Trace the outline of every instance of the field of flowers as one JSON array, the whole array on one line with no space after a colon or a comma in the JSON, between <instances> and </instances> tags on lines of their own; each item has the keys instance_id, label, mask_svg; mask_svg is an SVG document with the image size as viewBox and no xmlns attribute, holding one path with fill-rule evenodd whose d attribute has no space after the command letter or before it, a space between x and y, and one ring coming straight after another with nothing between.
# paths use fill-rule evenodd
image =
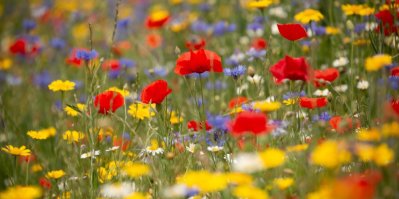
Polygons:
<instances>
[{"instance_id":1,"label":"field of flowers","mask_svg":"<svg viewBox=\"0 0 399 199\"><path fill-rule=\"evenodd\" d=\"M399 138L399 0L80 0L1 0L0 8L0 199L75 198L107 198L140 199L175 198L206 199L352 199L399 198L399 170L398 166Z\"/></svg>"}]
</instances>

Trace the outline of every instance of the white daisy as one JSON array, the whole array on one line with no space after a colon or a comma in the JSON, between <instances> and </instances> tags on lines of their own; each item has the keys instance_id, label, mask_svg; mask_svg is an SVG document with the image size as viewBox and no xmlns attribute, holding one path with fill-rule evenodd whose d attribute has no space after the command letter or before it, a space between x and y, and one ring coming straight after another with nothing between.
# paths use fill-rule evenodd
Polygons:
<instances>
[{"instance_id":1,"label":"white daisy","mask_svg":"<svg viewBox=\"0 0 399 199\"><path fill-rule=\"evenodd\" d=\"M122 182L120 183L111 183L102 185L101 188L100 192L102 196L110 198L123 198L128 196L134 192L135 190L135 184L132 182Z\"/></svg>"},{"instance_id":2,"label":"white daisy","mask_svg":"<svg viewBox=\"0 0 399 199\"><path fill-rule=\"evenodd\" d=\"M263 164L258 154L254 153L239 153L233 160L233 170L236 171L246 173L251 173L262 170L263 168Z\"/></svg>"},{"instance_id":3,"label":"white daisy","mask_svg":"<svg viewBox=\"0 0 399 199\"><path fill-rule=\"evenodd\" d=\"M357 83L357 88L360 90L367 90L369 86L369 82L366 80L362 80Z\"/></svg>"},{"instance_id":4,"label":"white daisy","mask_svg":"<svg viewBox=\"0 0 399 199\"><path fill-rule=\"evenodd\" d=\"M207 149L208 151L213 152L217 152L223 150L223 147L219 146L215 145L217 146L208 146Z\"/></svg>"}]
</instances>

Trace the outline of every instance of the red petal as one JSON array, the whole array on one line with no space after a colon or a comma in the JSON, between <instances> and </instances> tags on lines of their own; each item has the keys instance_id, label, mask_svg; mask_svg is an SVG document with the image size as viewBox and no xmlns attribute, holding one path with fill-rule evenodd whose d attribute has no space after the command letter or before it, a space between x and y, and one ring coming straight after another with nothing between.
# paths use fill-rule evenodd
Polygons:
<instances>
[{"instance_id":1,"label":"red petal","mask_svg":"<svg viewBox=\"0 0 399 199\"><path fill-rule=\"evenodd\" d=\"M307 37L307 33L303 26L299 24L277 24L279 32L280 32L281 36L282 36L288 40L293 41L295 41Z\"/></svg>"}]
</instances>

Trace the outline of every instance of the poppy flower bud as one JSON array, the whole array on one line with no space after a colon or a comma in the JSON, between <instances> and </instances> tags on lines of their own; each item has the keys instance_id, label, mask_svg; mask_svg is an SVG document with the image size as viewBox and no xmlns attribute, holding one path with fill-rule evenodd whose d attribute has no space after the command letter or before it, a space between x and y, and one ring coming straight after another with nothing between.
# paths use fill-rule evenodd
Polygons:
<instances>
[{"instance_id":1,"label":"poppy flower bud","mask_svg":"<svg viewBox=\"0 0 399 199\"><path fill-rule=\"evenodd\" d=\"M255 70L252 66L249 66L247 70L248 75L252 77L254 77L256 71Z\"/></svg>"}]
</instances>

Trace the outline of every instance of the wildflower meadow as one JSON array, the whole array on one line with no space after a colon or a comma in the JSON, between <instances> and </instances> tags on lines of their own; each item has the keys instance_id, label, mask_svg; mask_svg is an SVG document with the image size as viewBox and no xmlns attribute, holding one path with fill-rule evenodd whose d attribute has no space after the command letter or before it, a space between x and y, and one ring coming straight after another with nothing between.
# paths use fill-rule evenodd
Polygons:
<instances>
[{"instance_id":1,"label":"wildflower meadow","mask_svg":"<svg viewBox=\"0 0 399 199\"><path fill-rule=\"evenodd\" d=\"M0 0L0 199L164 199L348 199L399 198L399 0Z\"/></svg>"}]
</instances>

